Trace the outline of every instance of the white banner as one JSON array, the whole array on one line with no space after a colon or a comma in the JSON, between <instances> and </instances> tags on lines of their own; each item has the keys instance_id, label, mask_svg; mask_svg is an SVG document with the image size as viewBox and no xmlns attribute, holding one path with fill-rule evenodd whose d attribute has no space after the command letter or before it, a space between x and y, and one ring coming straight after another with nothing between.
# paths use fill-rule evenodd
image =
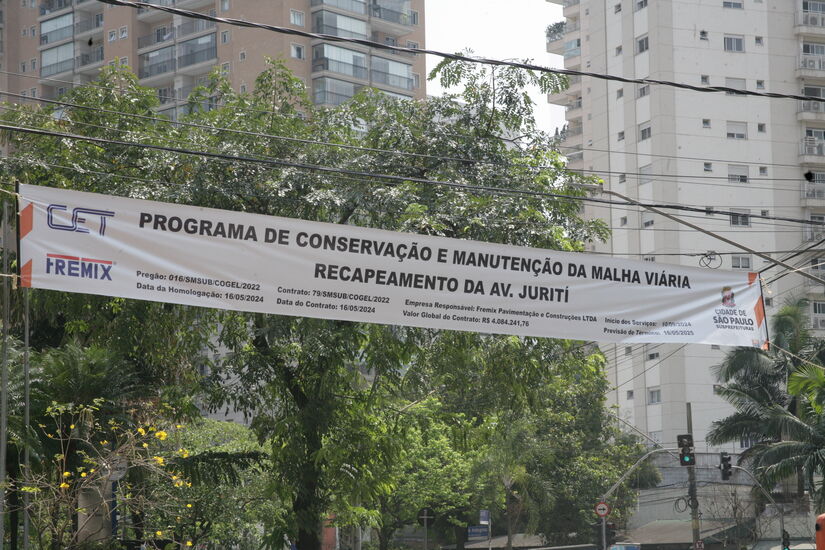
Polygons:
<instances>
[{"instance_id":1,"label":"white banner","mask_svg":"<svg viewBox=\"0 0 825 550\"><path fill-rule=\"evenodd\" d=\"M626 343L660 342L693 343L762 347L767 339L760 284L755 273L703 269L404 233L219 210L26 185L19 186L21 285L31 287L235 310L455 330Z\"/></svg>"}]
</instances>

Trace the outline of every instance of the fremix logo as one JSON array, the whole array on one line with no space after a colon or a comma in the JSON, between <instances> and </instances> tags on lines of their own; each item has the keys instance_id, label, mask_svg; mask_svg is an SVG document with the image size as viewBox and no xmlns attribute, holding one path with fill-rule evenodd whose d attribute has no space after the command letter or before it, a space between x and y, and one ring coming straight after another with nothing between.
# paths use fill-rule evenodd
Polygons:
<instances>
[{"instance_id":1,"label":"fremix logo","mask_svg":"<svg viewBox=\"0 0 825 550\"><path fill-rule=\"evenodd\" d=\"M734 297L734 293L731 287L727 286L722 288L721 295L722 293L722 298L721 302L723 306L728 307L736 307L736 305Z\"/></svg>"},{"instance_id":2,"label":"fremix logo","mask_svg":"<svg viewBox=\"0 0 825 550\"><path fill-rule=\"evenodd\" d=\"M48 227L57 230L90 234L90 229L84 225L90 220L84 216L93 216L92 220L98 219L98 233L102 236L105 234L107 218L114 217L115 212L81 207L74 208L71 212L71 217L68 216L68 210L66 205L54 204L50 204L47 208L47 223ZM71 223L60 223L54 218L60 218ZM56 215L56 212L61 213Z\"/></svg>"},{"instance_id":3,"label":"fremix logo","mask_svg":"<svg viewBox=\"0 0 825 550\"><path fill-rule=\"evenodd\" d=\"M105 280L112 281L111 274L113 262L105 260L101 260L81 257L57 254L47 254L46 263L46 273L60 276L98 280Z\"/></svg>"}]
</instances>

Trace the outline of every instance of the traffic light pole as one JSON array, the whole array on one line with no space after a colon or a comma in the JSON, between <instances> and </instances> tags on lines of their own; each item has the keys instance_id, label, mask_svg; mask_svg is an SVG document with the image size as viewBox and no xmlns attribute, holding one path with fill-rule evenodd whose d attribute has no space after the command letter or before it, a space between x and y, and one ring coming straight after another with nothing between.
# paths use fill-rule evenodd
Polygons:
<instances>
[{"instance_id":1,"label":"traffic light pole","mask_svg":"<svg viewBox=\"0 0 825 550\"><path fill-rule=\"evenodd\" d=\"M688 465L688 477L689 505L691 512L691 520L692 532L693 550L698 550L700 537L699 514L699 509L695 469L695 465ZM691 434L691 446L692 444L692 414L691 403L687 402L686 406L687 428L688 434Z\"/></svg>"},{"instance_id":2,"label":"traffic light pole","mask_svg":"<svg viewBox=\"0 0 825 550\"><path fill-rule=\"evenodd\" d=\"M784 512L777 504L768 491L767 492L754 475L748 470L739 466L731 465L731 468L741 471L747 474L749 477L756 485L779 513L780 525L780 542L783 540L785 531L784 526Z\"/></svg>"}]
</instances>

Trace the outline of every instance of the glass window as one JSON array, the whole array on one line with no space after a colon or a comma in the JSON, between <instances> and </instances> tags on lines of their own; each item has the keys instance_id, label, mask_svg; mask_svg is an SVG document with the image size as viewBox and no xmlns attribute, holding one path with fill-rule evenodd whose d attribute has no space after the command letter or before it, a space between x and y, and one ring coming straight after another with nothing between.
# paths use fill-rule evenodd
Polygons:
<instances>
[{"instance_id":1,"label":"glass window","mask_svg":"<svg viewBox=\"0 0 825 550\"><path fill-rule=\"evenodd\" d=\"M120 39L126 39L128 36L128 27L126 26L121 26L119 30L119 35Z\"/></svg>"},{"instance_id":2,"label":"glass window","mask_svg":"<svg viewBox=\"0 0 825 550\"><path fill-rule=\"evenodd\" d=\"M652 164L647 164L639 167L639 176L638 181L640 185L651 182L653 178L652 177Z\"/></svg>"},{"instance_id":3,"label":"glass window","mask_svg":"<svg viewBox=\"0 0 825 550\"><path fill-rule=\"evenodd\" d=\"M735 254L731 256L731 265L732 269L751 269L751 260L750 255L744 254Z\"/></svg>"},{"instance_id":4,"label":"glass window","mask_svg":"<svg viewBox=\"0 0 825 550\"><path fill-rule=\"evenodd\" d=\"M321 11L315 13L313 17L313 31L337 36L355 38L368 38L368 26L365 21L341 15L327 11Z\"/></svg>"},{"instance_id":5,"label":"glass window","mask_svg":"<svg viewBox=\"0 0 825 550\"><path fill-rule=\"evenodd\" d=\"M313 47L313 71L328 71L346 75L361 79L368 79L368 74L367 63L369 62L365 53L352 50L338 46L327 44L322 44Z\"/></svg>"},{"instance_id":6,"label":"glass window","mask_svg":"<svg viewBox=\"0 0 825 550\"><path fill-rule=\"evenodd\" d=\"M746 79L740 78L733 78L725 77L725 86L737 90L746 90ZM727 92L728 95L736 95L735 92Z\"/></svg>"},{"instance_id":7,"label":"glass window","mask_svg":"<svg viewBox=\"0 0 825 550\"><path fill-rule=\"evenodd\" d=\"M110 30L108 33L108 42L112 42L117 40L117 31L115 30Z\"/></svg>"},{"instance_id":8,"label":"glass window","mask_svg":"<svg viewBox=\"0 0 825 550\"><path fill-rule=\"evenodd\" d=\"M724 50L731 52L744 52L744 37L740 35L724 35Z\"/></svg>"},{"instance_id":9,"label":"glass window","mask_svg":"<svg viewBox=\"0 0 825 550\"><path fill-rule=\"evenodd\" d=\"M723 8L743 9L743 2L740 0L723 0Z\"/></svg>"},{"instance_id":10,"label":"glass window","mask_svg":"<svg viewBox=\"0 0 825 550\"><path fill-rule=\"evenodd\" d=\"M727 121L727 129L726 134L727 138L732 139L747 139L747 123L745 122Z\"/></svg>"},{"instance_id":11,"label":"glass window","mask_svg":"<svg viewBox=\"0 0 825 550\"><path fill-rule=\"evenodd\" d=\"M291 57L297 59L305 59L305 50L303 45L292 43L290 49Z\"/></svg>"},{"instance_id":12,"label":"glass window","mask_svg":"<svg viewBox=\"0 0 825 550\"><path fill-rule=\"evenodd\" d=\"M313 87L314 99L316 104L322 104L339 105L355 95L361 86L354 83L330 78L319 78L313 80Z\"/></svg>"},{"instance_id":13,"label":"glass window","mask_svg":"<svg viewBox=\"0 0 825 550\"><path fill-rule=\"evenodd\" d=\"M649 49L649 41L648 36L644 36L636 39L636 53L643 53Z\"/></svg>"},{"instance_id":14,"label":"glass window","mask_svg":"<svg viewBox=\"0 0 825 550\"><path fill-rule=\"evenodd\" d=\"M302 27L305 26L305 15L303 11L291 9L290 12L290 23L293 25Z\"/></svg>"},{"instance_id":15,"label":"glass window","mask_svg":"<svg viewBox=\"0 0 825 550\"><path fill-rule=\"evenodd\" d=\"M729 183L748 183L749 179L749 168L747 165L729 164L728 167L728 179Z\"/></svg>"},{"instance_id":16,"label":"glass window","mask_svg":"<svg viewBox=\"0 0 825 550\"><path fill-rule=\"evenodd\" d=\"M379 57L372 57L372 77L375 82L409 90L413 89L412 74L412 69L411 65L397 61L392 60Z\"/></svg>"},{"instance_id":17,"label":"glass window","mask_svg":"<svg viewBox=\"0 0 825 550\"><path fill-rule=\"evenodd\" d=\"M656 404L661 403L661 389L657 387L653 388L648 388L648 404Z\"/></svg>"},{"instance_id":18,"label":"glass window","mask_svg":"<svg viewBox=\"0 0 825 550\"><path fill-rule=\"evenodd\" d=\"M639 125L639 141L642 141L648 139L652 136L652 132L650 122L646 122Z\"/></svg>"},{"instance_id":19,"label":"glass window","mask_svg":"<svg viewBox=\"0 0 825 550\"><path fill-rule=\"evenodd\" d=\"M747 227L751 227L749 210L737 209L731 209L730 220L730 225L732 226Z\"/></svg>"}]
</instances>

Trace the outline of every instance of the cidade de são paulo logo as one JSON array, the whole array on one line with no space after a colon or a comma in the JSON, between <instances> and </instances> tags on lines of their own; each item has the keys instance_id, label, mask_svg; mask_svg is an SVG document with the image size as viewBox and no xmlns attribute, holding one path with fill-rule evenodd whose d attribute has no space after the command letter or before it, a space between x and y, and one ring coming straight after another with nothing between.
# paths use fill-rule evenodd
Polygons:
<instances>
[{"instance_id":1,"label":"cidade de s\u00e3o paulo logo","mask_svg":"<svg viewBox=\"0 0 825 550\"><path fill-rule=\"evenodd\" d=\"M92 234L92 230L99 236L105 236L107 219L112 217L116 214L111 211L81 207L73 208L70 212L67 205L51 204L47 207L47 224L50 229L85 234ZM46 273L59 276L108 281L112 280L111 272L113 265L112 261L65 254L49 253L46 256Z\"/></svg>"}]
</instances>

